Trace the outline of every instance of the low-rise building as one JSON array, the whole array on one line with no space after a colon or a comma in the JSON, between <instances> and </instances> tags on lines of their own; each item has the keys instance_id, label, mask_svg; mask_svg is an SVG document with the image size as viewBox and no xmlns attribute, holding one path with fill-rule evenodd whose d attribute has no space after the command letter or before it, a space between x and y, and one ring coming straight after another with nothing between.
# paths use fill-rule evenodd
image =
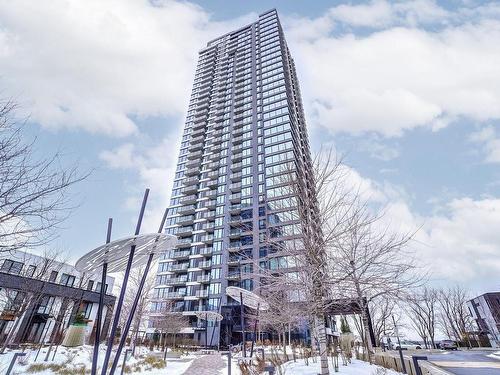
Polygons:
<instances>
[{"instance_id":1,"label":"low-rise building","mask_svg":"<svg viewBox=\"0 0 500 375\"><path fill-rule=\"evenodd\" d=\"M486 334L492 347L496 348L500 347L500 292L489 292L491 293L486 293L474 298L467 302L471 315L474 318L478 325L480 334Z\"/></svg>"},{"instance_id":2,"label":"low-rise building","mask_svg":"<svg viewBox=\"0 0 500 375\"><path fill-rule=\"evenodd\" d=\"M98 308L101 275L95 274L82 274L76 270L74 266L57 260L55 256L48 254L41 256L22 251L17 251L6 253L0 253L0 345L8 339L9 345L18 345L23 343L60 342L66 328L78 317L87 320L87 341L93 341L95 329L94 323ZM106 335L110 322L116 297L111 295L114 282L114 278L108 276L106 280L106 293L104 301L102 332L102 338Z\"/></svg>"}]
</instances>

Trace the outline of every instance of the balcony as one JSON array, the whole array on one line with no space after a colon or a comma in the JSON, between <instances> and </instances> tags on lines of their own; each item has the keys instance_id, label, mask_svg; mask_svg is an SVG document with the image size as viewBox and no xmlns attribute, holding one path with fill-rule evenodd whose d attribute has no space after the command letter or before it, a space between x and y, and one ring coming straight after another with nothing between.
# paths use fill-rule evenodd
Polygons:
<instances>
[{"instance_id":1,"label":"balcony","mask_svg":"<svg viewBox=\"0 0 500 375\"><path fill-rule=\"evenodd\" d=\"M199 174L199 167L195 167L197 168L192 168L186 169L184 173L185 173L186 176L193 176Z\"/></svg>"},{"instance_id":2,"label":"balcony","mask_svg":"<svg viewBox=\"0 0 500 375\"><path fill-rule=\"evenodd\" d=\"M243 156L242 152L237 152L239 153L233 153L233 155L231 157L232 162L234 163L238 162L242 160Z\"/></svg>"},{"instance_id":3,"label":"balcony","mask_svg":"<svg viewBox=\"0 0 500 375\"><path fill-rule=\"evenodd\" d=\"M195 216L193 215L188 215L186 216L182 216L177 219L177 224L181 225L185 225L192 224L195 218Z\"/></svg>"},{"instance_id":4,"label":"balcony","mask_svg":"<svg viewBox=\"0 0 500 375\"><path fill-rule=\"evenodd\" d=\"M181 214L189 214L194 213L196 208L195 205L185 205L187 206L183 206L178 209L178 213Z\"/></svg>"},{"instance_id":5,"label":"balcony","mask_svg":"<svg viewBox=\"0 0 500 375\"><path fill-rule=\"evenodd\" d=\"M188 269L189 265L188 263L183 263L179 264L172 264L171 267L170 271L183 271Z\"/></svg>"},{"instance_id":6,"label":"balcony","mask_svg":"<svg viewBox=\"0 0 500 375\"><path fill-rule=\"evenodd\" d=\"M233 137L232 141L233 143L233 145L235 145L243 142L243 136L239 136L237 137Z\"/></svg>"},{"instance_id":7,"label":"balcony","mask_svg":"<svg viewBox=\"0 0 500 375\"><path fill-rule=\"evenodd\" d=\"M215 190L213 190L211 191L204 196L208 198L211 199L215 199L217 196L217 191Z\"/></svg>"},{"instance_id":8,"label":"balcony","mask_svg":"<svg viewBox=\"0 0 500 375\"><path fill-rule=\"evenodd\" d=\"M167 294L167 298L172 299L182 299L186 296L186 292L170 292Z\"/></svg>"},{"instance_id":9,"label":"balcony","mask_svg":"<svg viewBox=\"0 0 500 375\"><path fill-rule=\"evenodd\" d=\"M202 283L209 283L210 281L210 275L205 275L201 276L198 276L196 280L197 282Z\"/></svg>"},{"instance_id":10,"label":"balcony","mask_svg":"<svg viewBox=\"0 0 500 375\"><path fill-rule=\"evenodd\" d=\"M203 136L197 136L199 137L194 137L190 139L190 144L192 145L197 144L201 144L199 143L203 144L204 138Z\"/></svg>"},{"instance_id":11,"label":"balcony","mask_svg":"<svg viewBox=\"0 0 500 375\"><path fill-rule=\"evenodd\" d=\"M214 218L215 216L215 211L209 210L207 211L200 212L198 218L201 219L205 219L209 220Z\"/></svg>"},{"instance_id":12,"label":"balcony","mask_svg":"<svg viewBox=\"0 0 500 375\"><path fill-rule=\"evenodd\" d=\"M203 142L199 142L201 143L191 144L188 150L191 152L201 151L202 150L204 146Z\"/></svg>"},{"instance_id":13,"label":"balcony","mask_svg":"<svg viewBox=\"0 0 500 375\"><path fill-rule=\"evenodd\" d=\"M214 153L209 156L209 160L212 161L219 161L221 158L221 154L219 153Z\"/></svg>"},{"instance_id":14,"label":"balcony","mask_svg":"<svg viewBox=\"0 0 500 375\"><path fill-rule=\"evenodd\" d=\"M191 204L197 201L197 196L193 194L194 195L185 196L180 198L180 203L183 204Z\"/></svg>"},{"instance_id":15,"label":"balcony","mask_svg":"<svg viewBox=\"0 0 500 375\"><path fill-rule=\"evenodd\" d=\"M191 160L194 159L200 159L202 157L203 153L202 151L194 151L196 152L191 152L187 155L187 159Z\"/></svg>"},{"instance_id":16,"label":"balcony","mask_svg":"<svg viewBox=\"0 0 500 375\"><path fill-rule=\"evenodd\" d=\"M207 247L200 249L199 254L204 255L211 255L213 252L213 248L211 247Z\"/></svg>"},{"instance_id":17,"label":"balcony","mask_svg":"<svg viewBox=\"0 0 500 375\"><path fill-rule=\"evenodd\" d=\"M239 280L241 279L241 275L239 271L235 271L237 272L229 272L227 276L227 279L230 280Z\"/></svg>"},{"instance_id":18,"label":"balcony","mask_svg":"<svg viewBox=\"0 0 500 375\"><path fill-rule=\"evenodd\" d=\"M211 261L201 261L203 262L199 262L197 266L199 268L210 268L212 264Z\"/></svg>"},{"instance_id":19,"label":"balcony","mask_svg":"<svg viewBox=\"0 0 500 375\"><path fill-rule=\"evenodd\" d=\"M231 203L237 203L241 202L241 193L234 193L230 195L229 199Z\"/></svg>"},{"instance_id":20,"label":"balcony","mask_svg":"<svg viewBox=\"0 0 500 375\"><path fill-rule=\"evenodd\" d=\"M213 199L205 201L204 207L211 209L215 208L217 204L217 200L216 199Z\"/></svg>"},{"instance_id":21,"label":"balcony","mask_svg":"<svg viewBox=\"0 0 500 375\"><path fill-rule=\"evenodd\" d=\"M233 172L240 171L241 171L241 170L243 166L241 162L237 162L239 163L234 163L231 165L231 169Z\"/></svg>"},{"instance_id":22,"label":"balcony","mask_svg":"<svg viewBox=\"0 0 500 375\"><path fill-rule=\"evenodd\" d=\"M233 242L229 244L228 250L230 253L239 252L241 250L241 246L242 246L240 242Z\"/></svg>"},{"instance_id":23,"label":"balcony","mask_svg":"<svg viewBox=\"0 0 500 375\"><path fill-rule=\"evenodd\" d=\"M187 161L185 165L187 167L185 168L190 168L199 167L201 163L201 158L197 158L199 159L191 160Z\"/></svg>"},{"instance_id":24,"label":"balcony","mask_svg":"<svg viewBox=\"0 0 500 375\"><path fill-rule=\"evenodd\" d=\"M229 257L228 261L227 262L228 266L236 266L240 264L241 258L239 257Z\"/></svg>"},{"instance_id":25,"label":"balcony","mask_svg":"<svg viewBox=\"0 0 500 375\"><path fill-rule=\"evenodd\" d=\"M213 170L219 168L220 164L219 162L212 162L207 165L208 168Z\"/></svg>"},{"instance_id":26,"label":"balcony","mask_svg":"<svg viewBox=\"0 0 500 375\"><path fill-rule=\"evenodd\" d=\"M213 180L206 182L206 186L211 189L213 189L217 188L218 184L218 181L214 180Z\"/></svg>"},{"instance_id":27,"label":"balcony","mask_svg":"<svg viewBox=\"0 0 500 375\"><path fill-rule=\"evenodd\" d=\"M186 178L183 180L182 181L183 185L187 186L190 185L194 185L198 184L199 180L198 177L189 177L191 178Z\"/></svg>"},{"instance_id":28,"label":"balcony","mask_svg":"<svg viewBox=\"0 0 500 375\"><path fill-rule=\"evenodd\" d=\"M212 171L208 173L207 176L208 178L213 179L218 177L219 176L219 172L217 171Z\"/></svg>"},{"instance_id":29,"label":"balcony","mask_svg":"<svg viewBox=\"0 0 500 375\"><path fill-rule=\"evenodd\" d=\"M195 183L194 185L190 185L185 187L181 190L182 194L186 194L187 195L192 194L198 191L198 187Z\"/></svg>"},{"instance_id":30,"label":"balcony","mask_svg":"<svg viewBox=\"0 0 500 375\"><path fill-rule=\"evenodd\" d=\"M237 181L241 181L242 175L242 173L240 172L235 172L237 173L232 173L230 177L231 181L233 182Z\"/></svg>"},{"instance_id":31,"label":"balcony","mask_svg":"<svg viewBox=\"0 0 500 375\"><path fill-rule=\"evenodd\" d=\"M202 229L208 232L213 232L215 228L214 222L211 222L207 223L203 225L202 225L201 229Z\"/></svg>"},{"instance_id":32,"label":"balcony","mask_svg":"<svg viewBox=\"0 0 500 375\"><path fill-rule=\"evenodd\" d=\"M181 285L185 285L187 281L187 278L171 278L166 281L166 285L176 286Z\"/></svg>"},{"instance_id":33,"label":"balcony","mask_svg":"<svg viewBox=\"0 0 500 375\"><path fill-rule=\"evenodd\" d=\"M203 136L205 132L205 131L204 127L199 127L199 128L195 130L190 133L191 137L196 137ZM189 159L189 156L188 157Z\"/></svg>"},{"instance_id":34,"label":"balcony","mask_svg":"<svg viewBox=\"0 0 500 375\"><path fill-rule=\"evenodd\" d=\"M240 182L236 182L238 183L234 183L230 184L230 189L232 192L236 192L241 191L242 185Z\"/></svg>"},{"instance_id":35,"label":"balcony","mask_svg":"<svg viewBox=\"0 0 500 375\"><path fill-rule=\"evenodd\" d=\"M229 238L237 238L241 237L242 231L241 229L231 229L229 233Z\"/></svg>"},{"instance_id":36,"label":"balcony","mask_svg":"<svg viewBox=\"0 0 500 375\"><path fill-rule=\"evenodd\" d=\"M213 243L214 237L212 234L208 234L200 238L201 242L208 243L206 244L210 243Z\"/></svg>"},{"instance_id":37,"label":"balcony","mask_svg":"<svg viewBox=\"0 0 500 375\"><path fill-rule=\"evenodd\" d=\"M176 251L171 253L170 258L172 259L176 259L189 258L189 256L191 253L191 251L189 250L185 250L183 251Z\"/></svg>"},{"instance_id":38,"label":"balcony","mask_svg":"<svg viewBox=\"0 0 500 375\"><path fill-rule=\"evenodd\" d=\"M183 248L190 247L192 242L192 239L188 238L184 238L182 239L178 239L177 244L177 248Z\"/></svg>"},{"instance_id":39,"label":"balcony","mask_svg":"<svg viewBox=\"0 0 500 375\"><path fill-rule=\"evenodd\" d=\"M199 290L197 291L196 292L196 297L205 298L209 297L208 296L208 290Z\"/></svg>"},{"instance_id":40,"label":"balcony","mask_svg":"<svg viewBox=\"0 0 500 375\"><path fill-rule=\"evenodd\" d=\"M229 212L232 214L240 213L242 208L241 204L234 204L229 207Z\"/></svg>"}]
</instances>

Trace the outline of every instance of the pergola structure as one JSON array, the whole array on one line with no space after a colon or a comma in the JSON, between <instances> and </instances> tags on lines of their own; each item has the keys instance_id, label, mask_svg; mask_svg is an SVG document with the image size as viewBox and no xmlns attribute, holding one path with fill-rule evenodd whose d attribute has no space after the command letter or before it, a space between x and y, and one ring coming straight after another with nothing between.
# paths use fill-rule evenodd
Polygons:
<instances>
[{"instance_id":1,"label":"pergola structure","mask_svg":"<svg viewBox=\"0 0 500 375\"><path fill-rule=\"evenodd\" d=\"M106 375L115 336L126 291L129 275L132 268L144 266L144 270L139 285L132 307L123 330L109 374L113 375L116 370L121 352L125 344L128 333L152 262L162 252L169 248L173 248L178 241L175 236L162 233L167 213L166 209L157 233L145 234L139 234L150 189L146 189L134 235L111 242L112 219L108 219L108 226L106 243L87 253L78 260L75 266L79 272L101 273L102 277L99 305L96 320L95 338L91 374L96 375L97 371L97 363L99 350L103 304L105 292L106 277L107 273L124 272L124 278L116 308L113 322L107 344L107 348L102 368L101 375Z\"/></svg>"}]
</instances>

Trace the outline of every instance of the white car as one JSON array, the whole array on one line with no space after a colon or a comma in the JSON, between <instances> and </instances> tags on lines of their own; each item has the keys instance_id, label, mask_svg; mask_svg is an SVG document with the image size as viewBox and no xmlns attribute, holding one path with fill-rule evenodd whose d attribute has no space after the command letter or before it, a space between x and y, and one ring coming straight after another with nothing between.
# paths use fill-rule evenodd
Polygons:
<instances>
[{"instance_id":1,"label":"white car","mask_svg":"<svg viewBox=\"0 0 500 375\"><path fill-rule=\"evenodd\" d=\"M402 340L400 342L400 346L396 341L394 344L396 350L399 350L400 347L403 350L417 350L422 349L422 345L417 342Z\"/></svg>"}]
</instances>

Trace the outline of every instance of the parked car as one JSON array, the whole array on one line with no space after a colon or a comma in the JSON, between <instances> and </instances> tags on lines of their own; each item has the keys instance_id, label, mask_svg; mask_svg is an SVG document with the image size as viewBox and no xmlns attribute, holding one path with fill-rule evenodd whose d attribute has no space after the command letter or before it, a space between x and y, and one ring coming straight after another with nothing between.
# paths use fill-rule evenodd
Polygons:
<instances>
[{"instance_id":1,"label":"parked car","mask_svg":"<svg viewBox=\"0 0 500 375\"><path fill-rule=\"evenodd\" d=\"M452 340L442 340L437 345L439 349L444 350L458 350L458 347L456 342Z\"/></svg>"},{"instance_id":2,"label":"parked car","mask_svg":"<svg viewBox=\"0 0 500 375\"><path fill-rule=\"evenodd\" d=\"M400 346L396 341L395 345L395 349L397 350L401 347L402 350L417 350L422 349L422 346L417 342L409 341L405 340L401 340L400 342Z\"/></svg>"}]
</instances>

